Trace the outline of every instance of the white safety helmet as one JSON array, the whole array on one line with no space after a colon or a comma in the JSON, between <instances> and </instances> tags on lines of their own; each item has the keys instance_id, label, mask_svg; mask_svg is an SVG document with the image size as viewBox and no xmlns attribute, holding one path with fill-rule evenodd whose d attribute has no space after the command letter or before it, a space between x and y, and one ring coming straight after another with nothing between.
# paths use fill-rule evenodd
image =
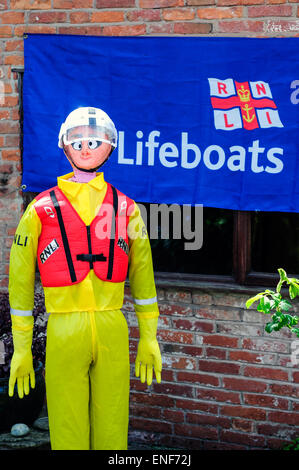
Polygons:
<instances>
[{"instance_id":1,"label":"white safety helmet","mask_svg":"<svg viewBox=\"0 0 299 470\"><path fill-rule=\"evenodd\" d=\"M80 107L71 112L67 117L65 121L61 126L58 139L58 146L63 149L63 144L68 145L77 141L94 139L100 141L108 143L115 149L117 145L117 132L113 122L107 114L99 108L91 107ZM75 129L82 126L88 127L88 137L85 132L81 135L79 131L78 133L70 132Z\"/></svg>"}]
</instances>

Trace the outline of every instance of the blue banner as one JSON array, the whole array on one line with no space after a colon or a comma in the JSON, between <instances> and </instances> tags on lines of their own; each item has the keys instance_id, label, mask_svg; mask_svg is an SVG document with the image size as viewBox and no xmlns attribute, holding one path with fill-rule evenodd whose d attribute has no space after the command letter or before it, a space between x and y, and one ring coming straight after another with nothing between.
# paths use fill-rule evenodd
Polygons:
<instances>
[{"instance_id":1,"label":"blue banner","mask_svg":"<svg viewBox=\"0 0 299 470\"><path fill-rule=\"evenodd\" d=\"M24 130L23 151L23 183L28 191L39 192L55 185L57 176L73 171L63 153L57 145L60 126L70 112L80 106L96 106L108 113L118 130L118 147L103 168L106 179L129 196L139 202L195 204L226 209L299 212L299 38L274 38L268 39L201 37L93 37L60 35L29 35L24 41L25 67L23 87Z\"/></svg>"}]
</instances>

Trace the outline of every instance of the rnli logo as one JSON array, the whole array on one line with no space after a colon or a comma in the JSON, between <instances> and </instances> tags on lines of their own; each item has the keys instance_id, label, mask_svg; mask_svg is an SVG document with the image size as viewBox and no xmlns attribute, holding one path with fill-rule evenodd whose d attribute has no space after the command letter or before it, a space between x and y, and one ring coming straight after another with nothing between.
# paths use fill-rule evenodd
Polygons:
<instances>
[{"instance_id":1,"label":"rnli logo","mask_svg":"<svg viewBox=\"0 0 299 470\"><path fill-rule=\"evenodd\" d=\"M220 80L216 78L208 78L210 88L211 102L213 110L215 129L228 130L242 129L251 130L259 128L284 127L280 119L277 107L274 101L269 84L263 81L252 81L239 83L231 78L224 80Z\"/></svg>"},{"instance_id":2,"label":"rnli logo","mask_svg":"<svg viewBox=\"0 0 299 470\"><path fill-rule=\"evenodd\" d=\"M59 247L59 245L56 239L53 239L45 248L40 255L40 260L43 265L48 259Z\"/></svg>"}]
</instances>

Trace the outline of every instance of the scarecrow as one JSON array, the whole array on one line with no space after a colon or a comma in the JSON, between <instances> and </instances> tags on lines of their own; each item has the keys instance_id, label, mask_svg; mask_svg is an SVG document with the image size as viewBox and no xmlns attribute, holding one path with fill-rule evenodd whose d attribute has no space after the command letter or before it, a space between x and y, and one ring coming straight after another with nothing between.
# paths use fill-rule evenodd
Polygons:
<instances>
[{"instance_id":1,"label":"scarecrow","mask_svg":"<svg viewBox=\"0 0 299 470\"><path fill-rule=\"evenodd\" d=\"M156 337L158 317L158 309L149 239L137 204L105 180L103 173L98 171L117 146L117 133L113 122L104 111L93 107L84 107L73 110L61 126L58 141L74 171L57 178L57 186L41 193L29 204L18 225L10 257L9 290L14 347L9 384L9 396L13 395L16 383L20 399L36 386L31 348L34 322L32 314L34 302L35 266L37 261L45 296L46 309L49 314L47 334L45 376L51 445L52 449L77 450L123 450L127 449L130 369L128 327L122 311L125 281L128 273L140 335L135 365L135 375L148 385L152 383L154 370L157 382L161 381L161 355Z\"/></svg>"}]
</instances>

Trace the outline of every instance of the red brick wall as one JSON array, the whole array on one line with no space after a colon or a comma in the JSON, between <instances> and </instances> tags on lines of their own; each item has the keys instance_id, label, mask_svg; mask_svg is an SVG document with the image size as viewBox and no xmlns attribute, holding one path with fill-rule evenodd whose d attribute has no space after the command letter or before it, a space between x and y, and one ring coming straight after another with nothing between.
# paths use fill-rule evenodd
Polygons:
<instances>
[{"instance_id":1,"label":"red brick wall","mask_svg":"<svg viewBox=\"0 0 299 470\"><path fill-rule=\"evenodd\" d=\"M186 448L276 448L299 433L298 368L289 365L292 338L284 332L269 336L263 330L264 319L261 315L244 310L244 302L250 293L231 292L232 285L220 291L214 286L190 286L184 289L174 284L164 287L158 283L160 300L159 338L163 355L163 384L155 384L149 389L132 377L131 414L131 434L134 439L146 439L166 445L182 446ZM22 213L21 170L19 139L19 116L17 74L12 72L12 67L23 68L23 33L110 35L193 35L269 37L280 36L299 36L298 2L282 0L108 0L0 0L0 78L5 84L5 99L0 101L0 232L2 240L0 251L0 290L7 290L9 251L17 224ZM138 331L129 296L126 301L126 310L131 333L132 363L137 342Z\"/></svg>"},{"instance_id":2,"label":"red brick wall","mask_svg":"<svg viewBox=\"0 0 299 470\"><path fill-rule=\"evenodd\" d=\"M212 284L199 287L177 288L167 284L158 288L160 314L158 335L163 361L162 384L153 383L151 388L134 378L132 366L131 405L131 438L156 444L191 449L279 449L286 442L299 435L299 368L291 363L292 342L297 339L287 331L271 334L264 332L264 325L270 319L255 311L253 306L249 311L245 307L245 302L256 290L248 290L230 286L219 288ZM132 365L134 361L138 340L138 328L128 290L124 309L130 328Z\"/></svg>"}]
</instances>

